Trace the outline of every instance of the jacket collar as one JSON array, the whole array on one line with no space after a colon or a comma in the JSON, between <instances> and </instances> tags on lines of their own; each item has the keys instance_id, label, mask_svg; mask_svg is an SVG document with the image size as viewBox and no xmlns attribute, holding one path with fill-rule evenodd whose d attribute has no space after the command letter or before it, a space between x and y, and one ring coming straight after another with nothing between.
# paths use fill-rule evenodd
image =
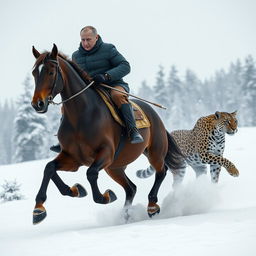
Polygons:
<instances>
[{"instance_id":1,"label":"jacket collar","mask_svg":"<svg viewBox=\"0 0 256 256\"><path fill-rule=\"evenodd\" d=\"M85 55L89 55L97 51L103 42L101 37L99 36L97 41L94 47L90 50L89 51L84 49L82 46L81 42L80 44L79 49L79 52Z\"/></svg>"}]
</instances>

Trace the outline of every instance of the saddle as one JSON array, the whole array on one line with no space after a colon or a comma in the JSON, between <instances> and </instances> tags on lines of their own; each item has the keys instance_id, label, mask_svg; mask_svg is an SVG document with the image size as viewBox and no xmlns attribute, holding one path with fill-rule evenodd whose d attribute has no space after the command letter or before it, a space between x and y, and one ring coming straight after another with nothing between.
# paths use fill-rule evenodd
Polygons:
<instances>
[{"instance_id":1,"label":"saddle","mask_svg":"<svg viewBox=\"0 0 256 256\"><path fill-rule=\"evenodd\" d=\"M115 121L119 123L120 125L125 127L125 125L120 116L118 112L116 107L111 99L110 95L109 94L106 90L99 88L96 89L96 90L103 100L107 106L110 111L111 114ZM135 102L131 101L128 101L131 103L133 110L137 129L140 129L150 127L150 123L146 115L143 111Z\"/></svg>"}]
</instances>

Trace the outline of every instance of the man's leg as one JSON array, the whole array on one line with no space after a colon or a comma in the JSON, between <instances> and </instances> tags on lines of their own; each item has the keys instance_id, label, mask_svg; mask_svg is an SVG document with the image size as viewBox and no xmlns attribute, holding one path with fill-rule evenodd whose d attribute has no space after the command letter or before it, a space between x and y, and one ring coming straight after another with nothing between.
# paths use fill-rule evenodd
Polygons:
<instances>
[{"instance_id":1,"label":"man's leg","mask_svg":"<svg viewBox=\"0 0 256 256\"><path fill-rule=\"evenodd\" d=\"M127 95L126 95L114 90L111 90L111 97L114 102L121 112L126 126L127 132L128 135L132 144L140 143L144 141L137 128L136 127L135 119L134 116L131 104L129 103ZM124 88L120 86L116 86L114 87L118 89L125 92Z\"/></svg>"}]
</instances>

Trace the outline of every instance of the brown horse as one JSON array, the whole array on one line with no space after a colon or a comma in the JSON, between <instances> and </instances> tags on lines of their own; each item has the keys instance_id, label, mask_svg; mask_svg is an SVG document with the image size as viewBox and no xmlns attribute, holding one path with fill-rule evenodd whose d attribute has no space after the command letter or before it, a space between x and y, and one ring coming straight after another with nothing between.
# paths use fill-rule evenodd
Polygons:
<instances>
[{"instance_id":1,"label":"brown horse","mask_svg":"<svg viewBox=\"0 0 256 256\"><path fill-rule=\"evenodd\" d=\"M43 205L46 200L46 193L48 184L52 179L62 195L67 195L73 197L82 197L87 195L86 190L79 184L69 187L63 182L57 173L56 170L71 171L77 171L80 166L84 165L89 166L86 174L92 190L93 198L96 203L105 204L112 202L116 199L115 193L108 189L103 195L100 191L97 184L98 174L101 169L105 169L109 176L124 188L126 194L125 207L131 205L136 192L136 187L126 175L125 170L127 165L135 160L143 153L147 156L150 163L156 171L155 181L151 190L148 196L148 213L150 217L159 212L160 208L157 204L157 194L160 186L166 174L167 166L173 169L180 168L183 162L180 152L172 138L166 130L161 120L154 110L147 104L139 101L135 101L143 110L146 114L151 124L150 128L144 128L139 130L144 139L144 143L132 144L125 138L122 149L117 156L116 152L119 147L119 144L122 133L122 127L112 117L109 110L102 99L94 88L88 88L87 90L63 104L63 119L58 132L58 137L62 150L60 154L46 165L41 186L36 197L36 204L33 213L33 224L40 223L46 216L46 211ZM48 109L48 105L55 96L60 93L63 102L68 99L84 88L89 84L89 76L85 75L74 63L58 53L55 43L51 52L45 52L41 54L33 47L33 53L36 59L35 65L32 73L35 79L35 89L32 104L33 108L39 113L45 113Z\"/></svg>"}]
</instances>

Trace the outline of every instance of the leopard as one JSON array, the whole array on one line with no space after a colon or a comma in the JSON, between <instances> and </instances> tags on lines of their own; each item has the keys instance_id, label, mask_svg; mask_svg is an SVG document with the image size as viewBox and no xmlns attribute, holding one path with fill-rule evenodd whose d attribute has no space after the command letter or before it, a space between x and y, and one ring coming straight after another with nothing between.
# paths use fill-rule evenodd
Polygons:
<instances>
[{"instance_id":1,"label":"leopard","mask_svg":"<svg viewBox=\"0 0 256 256\"><path fill-rule=\"evenodd\" d=\"M234 135L238 130L237 111L231 113L227 112L222 112L216 111L215 113L198 119L193 129L189 130L175 130L170 133L177 144L184 158L184 166L180 169L174 170L170 170L173 175L173 185L174 187L183 181L186 171L187 165L191 166L195 173L197 178L203 174L207 174L207 165L210 165L210 174L212 183L218 183L221 167L224 167L231 176L235 177L239 177L239 172L235 165L229 160L223 157L225 146L225 134ZM137 177L142 178L147 178L155 172L154 167L150 166L148 168L139 170L136 173Z\"/></svg>"}]
</instances>

